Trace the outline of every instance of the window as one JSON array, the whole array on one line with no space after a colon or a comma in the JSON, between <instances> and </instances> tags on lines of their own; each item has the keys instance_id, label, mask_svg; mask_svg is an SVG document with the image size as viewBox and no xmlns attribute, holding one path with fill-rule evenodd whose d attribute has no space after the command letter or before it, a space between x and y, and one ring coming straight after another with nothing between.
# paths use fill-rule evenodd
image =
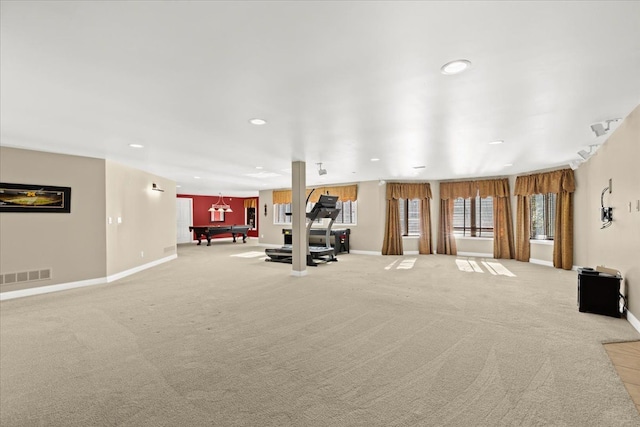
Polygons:
<instances>
[{"instance_id":1,"label":"window","mask_svg":"<svg viewBox=\"0 0 640 427\"><path fill-rule=\"evenodd\" d=\"M453 226L455 235L470 237L482 237L493 238L493 201L491 197L483 198L478 197L465 199L461 198L455 199L454 204Z\"/></svg>"},{"instance_id":2,"label":"window","mask_svg":"<svg viewBox=\"0 0 640 427\"><path fill-rule=\"evenodd\" d=\"M357 222L357 201L338 201L336 207L340 209L340 212L335 220L334 224L344 224L355 225ZM286 204L274 204L274 224L292 224L292 216L285 214L292 212L291 203ZM313 207L314 203L308 203L306 209L308 213ZM316 222L321 223L321 218Z\"/></svg>"},{"instance_id":3,"label":"window","mask_svg":"<svg viewBox=\"0 0 640 427\"><path fill-rule=\"evenodd\" d=\"M251 230L257 229L256 228L256 208L252 207L247 207L246 210L246 219L245 223L249 225Z\"/></svg>"},{"instance_id":4,"label":"window","mask_svg":"<svg viewBox=\"0 0 640 427\"><path fill-rule=\"evenodd\" d=\"M399 199L399 211L401 227L401 233L403 236L412 235L419 235L420 231L420 199Z\"/></svg>"},{"instance_id":5,"label":"window","mask_svg":"<svg viewBox=\"0 0 640 427\"><path fill-rule=\"evenodd\" d=\"M548 193L546 194L538 194L531 196L530 217L530 239L535 240L554 240L555 225L556 193Z\"/></svg>"},{"instance_id":6,"label":"window","mask_svg":"<svg viewBox=\"0 0 640 427\"><path fill-rule=\"evenodd\" d=\"M274 204L274 224L288 224L292 223L292 217L285 214L291 212L291 203L287 204Z\"/></svg>"},{"instance_id":7,"label":"window","mask_svg":"<svg viewBox=\"0 0 640 427\"><path fill-rule=\"evenodd\" d=\"M357 201L338 201L336 207L340 209L340 212L335 221L334 224L348 224L355 225L357 222Z\"/></svg>"}]
</instances>

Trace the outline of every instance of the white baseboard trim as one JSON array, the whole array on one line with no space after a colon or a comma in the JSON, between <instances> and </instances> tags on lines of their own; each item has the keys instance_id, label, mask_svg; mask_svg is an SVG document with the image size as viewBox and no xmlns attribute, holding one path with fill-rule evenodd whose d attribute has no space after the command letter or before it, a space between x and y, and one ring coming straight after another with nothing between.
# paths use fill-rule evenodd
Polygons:
<instances>
[{"instance_id":1,"label":"white baseboard trim","mask_svg":"<svg viewBox=\"0 0 640 427\"><path fill-rule=\"evenodd\" d=\"M177 254L174 254L167 257L162 258L121 272L106 277L107 284L136 273L147 269L161 264L172 260L177 258Z\"/></svg>"},{"instance_id":2,"label":"white baseboard trim","mask_svg":"<svg viewBox=\"0 0 640 427\"><path fill-rule=\"evenodd\" d=\"M457 256L477 257L488 258L493 258L493 254L491 253L485 253L467 252L457 252Z\"/></svg>"},{"instance_id":3,"label":"white baseboard trim","mask_svg":"<svg viewBox=\"0 0 640 427\"><path fill-rule=\"evenodd\" d=\"M351 248L350 253L366 255L382 255L381 251L370 251L356 250L352 249Z\"/></svg>"},{"instance_id":4,"label":"white baseboard trim","mask_svg":"<svg viewBox=\"0 0 640 427\"><path fill-rule=\"evenodd\" d=\"M530 263L535 264L551 267L553 267L553 262L551 261L542 260L530 258L529 261Z\"/></svg>"},{"instance_id":5,"label":"white baseboard trim","mask_svg":"<svg viewBox=\"0 0 640 427\"><path fill-rule=\"evenodd\" d=\"M291 276L298 277L302 277L307 275L308 273L308 271L306 270L300 271L292 270L291 272Z\"/></svg>"},{"instance_id":6,"label":"white baseboard trim","mask_svg":"<svg viewBox=\"0 0 640 427\"><path fill-rule=\"evenodd\" d=\"M640 333L640 320L636 317L629 311L627 309L627 319L630 324Z\"/></svg>"},{"instance_id":7,"label":"white baseboard trim","mask_svg":"<svg viewBox=\"0 0 640 427\"><path fill-rule=\"evenodd\" d=\"M103 284L107 283L106 277L104 278L91 279L79 281L60 284L44 286L0 293L0 301L10 300L23 297L32 296L67 290L84 287Z\"/></svg>"},{"instance_id":8,"label":"white baseboard trim","mask_svg":"<svg viewBox=\"0 0 640 427\"><path fill-rule=\"evenodd\" d=\"M84 287L109 283L122 278L177 258L177 253L169 256L116 274L105 277L53 285L31 288L20 290L4 292L0 293L0 301L2 301L24 297L50 293Z\"/></svg>"},{"instance_id":9,"label":"white baseboard trim","mask_svg":"<svg viewBox=\"0 0 640 427\"><path fill-rule=\"evenodd\" d=\"M419 255L419 251L403 251L403 255Z\"/></svg>"}]
</instances>

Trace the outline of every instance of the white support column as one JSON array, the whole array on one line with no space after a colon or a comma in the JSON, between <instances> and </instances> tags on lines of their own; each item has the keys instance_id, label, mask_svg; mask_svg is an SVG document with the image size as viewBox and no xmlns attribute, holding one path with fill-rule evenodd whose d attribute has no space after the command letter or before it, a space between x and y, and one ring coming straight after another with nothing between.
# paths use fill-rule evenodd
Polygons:
<instances>
[{"instance_id":1,"label":"white support column","mask_svg":"<svg viewBox=\"0 0 640 427\"><path fill-rule=\"evenodd\" d=\"M306 263L307 247L306 222L306 166L305 162L295 161L292 164L292 270L291 275L296 276L305 276L307 273Z\"/></svg>"}]
</instances>

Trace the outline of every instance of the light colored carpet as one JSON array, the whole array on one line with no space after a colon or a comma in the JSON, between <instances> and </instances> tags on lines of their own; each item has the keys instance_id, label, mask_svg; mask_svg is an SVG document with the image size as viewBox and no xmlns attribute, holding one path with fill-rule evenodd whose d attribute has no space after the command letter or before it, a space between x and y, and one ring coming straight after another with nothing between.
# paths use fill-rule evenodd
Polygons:
<instances>
[{"instance_id":1,"label":"light colored carpet","mask_svg":"<svg viewBox=\"0 0 640 427\"><path fill-rule=\"evenodd\" d=\"M257 255L264 250L252 243L217 242L210 247L190 245L178 247L179 259L110 284L2 302L0 306L0 425L5 426L556 426L640 426L640 416L606 355L602 342L637 340L639 335L626 320L578 312L576 301L577 273L512 261L497 261L517 276L494 275L476 258L480 272L460 272L453 256L391 256L341 255L339 262L308 269L308 277L290 277L290 265L266 262Z\"/></svg>"}]
</instances>

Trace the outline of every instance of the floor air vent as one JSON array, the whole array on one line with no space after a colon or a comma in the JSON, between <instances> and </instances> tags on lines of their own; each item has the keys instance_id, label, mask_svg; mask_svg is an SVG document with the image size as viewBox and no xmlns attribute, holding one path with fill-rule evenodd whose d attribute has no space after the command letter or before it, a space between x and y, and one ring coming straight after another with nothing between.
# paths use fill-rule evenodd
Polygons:
<instances>
[{"instance_id":1,"label":"floor air vent","mask_svg":"<svg viewBox=\"0 0 640 427\"><path fill-rule=\"evenodd\" d=\"M37 270L13 273L0 274L0 285L10 285L14 284L42 280L46 280L51 278L51 269L44 269L42 270Z\"/></svg>"}]
</instances>

